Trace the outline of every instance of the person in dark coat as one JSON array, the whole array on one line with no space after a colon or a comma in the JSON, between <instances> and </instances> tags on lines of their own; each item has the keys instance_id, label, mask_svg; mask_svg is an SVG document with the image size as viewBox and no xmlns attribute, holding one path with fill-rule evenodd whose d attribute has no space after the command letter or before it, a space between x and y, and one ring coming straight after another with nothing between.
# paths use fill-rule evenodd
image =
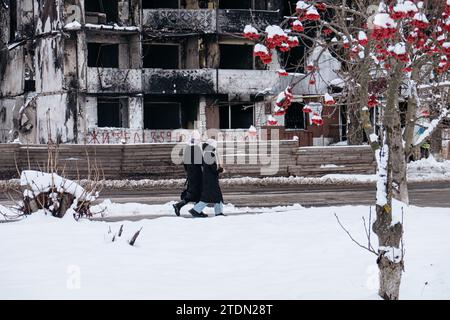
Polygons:
<instances>
[{"instance_id":1,"label":"person in dark coat","mask_svg":"<svg viewBox=\"0 0 450 320\"><path fill-rule=\"evenodd\" d=\"M217 142L210 138L203 146L204 151L203 154L203 168L202 191L200 201L189 212L194 216L202 215L204 208L208 206L208 204L214 204L215 216L223 216L223 197L219 182L219 175L225 170L219 165L216 152Z\"/></svg>"},{"instance_id":2,"label":"person in dark coat","mask_svg":"<svg viewBox=\"0 0 450 320\"><path fill-rule=\"evenodd\" d=\"M180 216L180 212L182 207L191 202L197 203L196 202L200 201L200 197L202 192L202 163L203 159L202 150L199 144L200 142L200 135L194 133L191 137L189 141L184 150L183 157L183 164L186 174L186 186L185 190L181 193L181 201L173 205L173 207L177 216Z\"/></svg>"}]
</instances>

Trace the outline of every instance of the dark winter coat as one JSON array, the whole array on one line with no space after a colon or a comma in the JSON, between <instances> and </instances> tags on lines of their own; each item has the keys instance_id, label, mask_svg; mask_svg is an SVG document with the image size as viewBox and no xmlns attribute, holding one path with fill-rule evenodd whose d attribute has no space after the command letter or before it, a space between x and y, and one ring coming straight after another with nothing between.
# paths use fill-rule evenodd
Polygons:
<instances>
[{"instance_id":1,"label":"dark winter coat","mask_svg":"<svg viewBox=\"0 0 450 320\"><path fill-rule=\"evenodd\" d=\"M187 202L199 202L202 191L202 151L199 145L187 145L184 151L183 163L187 178L187 184L186 189L183 193L181 198Z\"/></svg>"},{"instance_id":2,"label":"dark winter coat","mask_svg":"<svg viewBox=\"0 0 450 320\"><path fill-rule=\"evenodd\" d=\"M205 147L203 162L203 189L200 200L206 203L216 203L223 202L223 198L221 190L219 183L219 174L220 172L214 148L209 145Z\"/></svg>"}]
</instances>

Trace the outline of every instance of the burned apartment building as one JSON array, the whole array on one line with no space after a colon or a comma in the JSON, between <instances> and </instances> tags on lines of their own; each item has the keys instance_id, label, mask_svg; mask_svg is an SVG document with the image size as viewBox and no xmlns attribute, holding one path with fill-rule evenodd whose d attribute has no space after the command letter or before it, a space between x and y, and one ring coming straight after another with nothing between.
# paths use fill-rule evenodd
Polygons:
<instances>
[{"instance_id":1,"label":"burned apartment building","mask_svg":"<svg viewBox=\"0 0 450 320\"><path fill-rule=\"evenodd\" d=\"M251 125L259 129L266 126L267 116L271 114L276 94L288 85L290 78L281 79L276 72L284 61L281 54L266 66L253 56L253 42L242 37L244 26L249 23L262 30L269 24L278 24L289 9L289 1L277 0L19 0L0 0L1 13L0 67L0 142L19 140L23 143L46 143L50 141L61 143L151 143L177 141L181 138L174 135L174 129L216 129L225 136L245 138ZM327 91L327 81L337 77L334 70L339 68L338 61L324 54L321 70L329 70L328 75L323 75L314 88L308 87L307 81L296 88L297 101L287 114L278 120L282 138L289 139L297 135L302 145L325 144L339 141L345 133L342 123L344 118L339 111L326 118L326 125L320 128L312 126L301 110L301 104ZM304 50L299 46L298 55Z\"/></svg>"}]
</instances>

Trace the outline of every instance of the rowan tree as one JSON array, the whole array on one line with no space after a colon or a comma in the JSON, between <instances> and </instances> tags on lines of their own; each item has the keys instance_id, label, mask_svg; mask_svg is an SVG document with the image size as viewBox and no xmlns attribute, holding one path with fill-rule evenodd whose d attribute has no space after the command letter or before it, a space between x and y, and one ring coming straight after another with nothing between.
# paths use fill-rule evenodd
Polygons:
<instances>
[{"instance_id":1,"label":"rowan tree","mask_svg":"<svg viewBox=\"0 0 450 320\"><path fill-rule=\"evenodd\" d=\"M449 86L448 77L450 65L450 0L435 1L397 0L376 1L362 0L331 0L327 1L298 1L289 16L285 17L280 25L272 25L260 31L249 25L244 29L244 36L255 41L254 55L267 64L271 62L274 55L289 51L302 44L309 53L319 48L321 52L329 51L343 65L339 71L341 92L337 94L332 92L323 93L322 102L325 107L334 108L345 105L351 119L358 122L368 140L376 158L377 176L376 218L371 228L378 237L377 260L380 274L379 295L385 299L398 299L402 273L404 268L403 232L402 211L392 204L395 198L407 206L409 202L407 180L407 162L413 153L434 131L449 114ZM283 69L278 71L280 77L291 76L291 84L276 97L273 115L284 115L294 99L293 88L304 80L313 87L320 76L319 55L313 60L298 61L298 68L304 67L305 73L301 77ZM314 125L322 125L323 121L319 113L309 114ZM376 110L376 121L371 120L370 109ZM307 104L303 109L306 114L314 111Z\"/></svg>"}]
</instances>

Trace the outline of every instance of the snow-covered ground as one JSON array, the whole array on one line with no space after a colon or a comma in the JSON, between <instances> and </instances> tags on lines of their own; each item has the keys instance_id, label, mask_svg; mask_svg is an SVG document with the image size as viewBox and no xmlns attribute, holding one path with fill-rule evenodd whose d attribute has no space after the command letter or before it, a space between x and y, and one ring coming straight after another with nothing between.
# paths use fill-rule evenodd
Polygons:
<instances>
[{"instance_id":1,"label":"snow-covered ground","mask_svg":"<svg viewBox=\"0 0 450 320\"><path fill-rule=\"evenodd\" d=\"M259 186L288 185L329 185L372 184L378 180L376 174L328 174L321 177L272 177L258 178L250 177L228 178L221 179L221 184L223 187L246 186ZM407 174L408 181L412 183L446 181L450 181L450 160L442 161L438 161L432 156L428 158L409 163ZM148 188L163 190L179 189L183 187L186 179L173 179L153 180L149 179L135 180L121 179L123 180L107 180L103 182L103 187L107 189L134 190ZM17 188L20 184L20 180L16 179L10 180L0 180L0 190L5 190ZM339 167L335 164L329 164L322 167ZM84 185L88 182L83 180L79 184Z\"/></svg>"},{"instance_id":2,"label":"snow-covered ground","mask_svg":"<svg viewBox=\"0 0 450 320\"><path fill-rule=\"evenodd\" d=\"M237 299L377 299L377 277L376 256L357 247L337 224L334 213L338 214L342 222L359 241L366 242L361 216L368 217L369 207L348 207L304 208L298 206L269 209L251 209L262 213L203 219L169 217L133 222L106 223L83 220L76 223L70 216L60 219L37 213L19 222L0 223L0 299L26 298L39 299L55 298L156 299ZM405 229L406 266L401 291L401 299L450 299L450 213L448 209L411 207L405 215ZM115 214L158 213L171 214L170 204L160 206L110 205ZM126 242L143 226L135 247ZM110 241L123 223L125 233L114 242ZM225 212L235 213L244 210L227 206Z\"/></svg>"}]
</instances>

